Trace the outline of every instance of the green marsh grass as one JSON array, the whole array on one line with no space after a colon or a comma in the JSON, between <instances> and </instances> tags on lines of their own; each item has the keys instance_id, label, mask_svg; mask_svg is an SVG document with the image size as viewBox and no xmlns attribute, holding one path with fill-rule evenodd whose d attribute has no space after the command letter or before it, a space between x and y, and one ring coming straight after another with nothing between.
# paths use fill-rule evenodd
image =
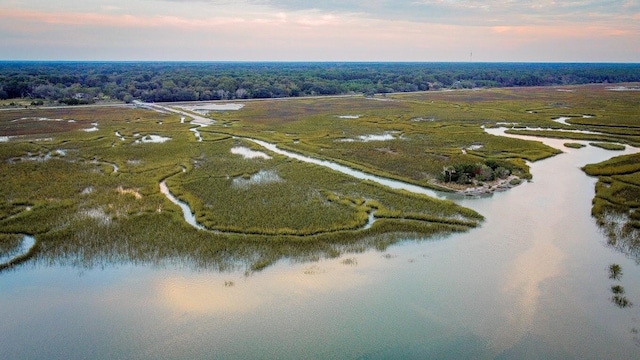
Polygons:
<instances>
[{"instance_id":1,"label":"green marsh grass","mask_svg":"<svg viewBox=\"0 0 640 360\"><path fill-rule=\"evenodd\" d=\"M640 172L638 168L638 154L620 156L601 163L588 165L583 168L588 175L600 176L596 186L596 195L593 201L592 214L608 236L608 245L640 262L640 214L637 210L640 206Z\"/></svg>"},{"instance_id":2,"label":"green marsh grass","mask_svg":"<svg viewBox=\"0 0 640 360\"><path fill-rule=\"evenodd\" d=\"M618 280L620 280L622 276L622 267L618 264L611 264L609 267L609 279Z\"/></svg>"},{"instance_id":3,"label":"green marsh grass","mask_svg":"<svg viewBox=\"0 0 640 360\"><path fill-rule=\"evenodd\" d=\"M591 142L593 143L589 143L589 145L607 150L618 151L622 151L626 149L627 148L623 145L612 143L599 143Z\"/></svg>"},{"instance_id":4,"label":"green marsh grass","mask_svg":"<svg viewBox=\"0 0 640 360\"><path fill-rule=\"evenodd\" d=\"M388 203L389 207L398 209L394 217L427 221L452 222L451 217L465 218L470 215L476 218L465 225L474 227L481 218L478 214L463 209L454 204L413 195L409 193L390 190L368 182L358 182L347 176L313 165L288 159L272 153L273 159L245 159L239 155L219 156L209 156L193 171L178 175L168 181L174 193L189 203L194 210L200 223L213 230L268 235L311 235L328 232L359 229L364 226L373 207L368 199L377 199L376 209L385 208L380 203ZM234 186L234 180L265 170L271 171L279 177L279 181L253 184L247 187ZM230 154L230 148L238 144L237 140L216 143L211 151ZM414 214L410 210L419 208L425 213L438 215ZM247 142L245 146L252 146Z\"/></svg>"},{"instance_id":5,"label":"green marsh grass","mask_svg":"<svg viewBox=\"0 0 640 360\"><path fill-rule=\"evenodd\" d=\"M370 182L362 182L333 171L272 154L272 159L247 159L230 153L231 147L242 146L265 152L254 144L234 137L250 137L277 143L281 148L347 165L374 174L436 188L443 166L492 160L504 161L523 178L530 177L525 161L534 161L555 155L557 151L539 143L488 135L480 126L495 126L500 122L513 122L526 126L567 128L551 119L570 113L573 126L581 130L596 127L609 131L601 141L633 143L636 134L625 135L622 130L636 128L629 110L631 96L602 91L597 87L583 87L572 93L559 93L552 89L513 89L390 95L391 101L381 102L360 97L281 100L247 102L243 110L213 114L218 123L198 129L204 140L198 143L190 130L194 125L180 123L180 116L127 107L43 109L23 109L0 112L0 136L12 136L9 141L0 143L0 234L33 233L39 242L30 260L50 264L70 264L87 267L121 263L168 264L222 270L237 268L259 271L283 258L305 261L373 248L382 250L403 239L439 238L453 232L468 231L482 222L482 215L451 202L389 189ZM598 196L607 207L635 207L635 196L637 162L620 160L587 171L602 174ZM201 224L216 232L199 231L185 223L180 209L159 193L159 182L164 179L175 196L187 202ZM276 174L279 180L236 186L233 180L252 177L265 171ZM149 134L172 138L163 144L137 144L136 140ZM359 136L393 134L393 140L363 142ZM0 235L4 247L12 248L11 235ZM370 228L364 228L372 212L376 220ZM356 119L341 119L340 115L361 115ZM85 132L97 122L97 131Z\"/></svg>"},{"instance_id":6,"label":"green marsh grass","mask_svg":"<svg viewBox=\"0 0 640 360\"><path fill-rule=\"evenodd\" d=\"M22 241L23 236L16 234L0 234L0 254L10 254L17 248L18 248Z\"/></svg>"},{"instance_id":7,"label":"green marsh grass","mask_svg":"<svg viewBox=\"0 0 640 360\"><path fill-rule=\"evenodd\" d=\"M251 144L233 140L229 134L202 131L204 141L197 144L187 124L179 124L179 117L123 108L97 116L98 110L69 109L44 115L77 119L73 122L51 121L57 128L41 127L12 130L15 137L0 146L3 185L0 222L1 233L35 233L39 244L35 259L47 263L67 263L87 267L128 261L148 263L165 262L226 269L243 264L249 269L258 270L284 257L336 256L365 237L375 236L391 225L376 224L379 230L357 231L366 223L370 209L354 180L325 170L281 158L263 163L246 160L229 152L230 146ZM169 176L173 192L191 204L203 222L214 228L237 230L237 235L200 232L185 224L178 209L159 193L158 182ZM260 183L243 190L230 186L232 179L243 174L254 174L264 168L272 168L286 180L265 189ZM170 141L160 144L136 144L134 140L149 134L171 137ZM34 154L43 155L64 148L65 155L39 161L33 160ZM241 213L236 209L250 210L244 219L219 217L220 213ZM6 117L3 127L10 128L13 119L30 114L17 113ZM98 121L98 131L87 133L81 130ZM422 236L429 236L435 230L422 226ZM459 231L460 227L438 227L438 231ZM218 200L217 185L225 197ZM421 229L414 225L408 227L395 225L399 228ZM70 130L67 124L80 124Z\"/></svg>"}]
</instances>

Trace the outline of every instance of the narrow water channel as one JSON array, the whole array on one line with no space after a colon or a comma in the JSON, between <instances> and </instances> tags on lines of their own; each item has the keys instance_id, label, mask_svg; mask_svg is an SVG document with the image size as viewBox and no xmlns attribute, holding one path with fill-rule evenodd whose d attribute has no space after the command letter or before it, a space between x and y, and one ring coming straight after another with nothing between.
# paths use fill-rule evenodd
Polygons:
<instances>
[{"instance_id":1,"label":"narrow water channel","mask_svg":"<svg viewBox=\"0 0 640 360\"><path fill-rule=\"evenodd\" d=\"M198 223L194 214L187 203L181 201L174 196L170 191L167 185L165 180L162 180L159 185L161 193L167 197L171 202L179 206L183 212L183 216L186 222L190 225L199 230L207 230L206 228Z\"/></svg>"},{"instance_id":2,"label":"narrow water channel","mask_svg":"<svg viewBox=\"0 0 640 360\"><path fill-rule=\"evenodd\" d=\"M245 140L251 141L275 153L287 156L288 157L305 162L326 167L361 180L366 180L375 182L389 187L394 189L405 190L415 193L423 194L429 196L437 198L445 198L445 193L415 185L374 175L345 166L329 161L312 158L296 153L280 149L274 144L259 140L246 138Z\"/></svg>"}]
</instances>

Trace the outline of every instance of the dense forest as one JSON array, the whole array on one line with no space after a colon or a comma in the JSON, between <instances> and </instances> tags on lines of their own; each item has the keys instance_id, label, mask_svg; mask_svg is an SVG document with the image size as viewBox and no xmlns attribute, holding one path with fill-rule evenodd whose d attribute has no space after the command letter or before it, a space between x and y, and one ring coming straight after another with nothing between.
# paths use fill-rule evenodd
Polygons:
<instances>
[{"instance_id":1,"label":"dense forest","mask_svg":"<svg viewBox=\"0 0 640 360\"><path fill-rule=\"evenodd\" d=\"M254 63L190 62L0 62L0 99L28 98L41 105L43 101L71 104L83 104L107 100L130 102L135 99L154 102L291 97L361 93L367 95L382 93L485 87L539 86L631 82L640 81L640 64L533 63Z\"/></svg>"}]
</instances>

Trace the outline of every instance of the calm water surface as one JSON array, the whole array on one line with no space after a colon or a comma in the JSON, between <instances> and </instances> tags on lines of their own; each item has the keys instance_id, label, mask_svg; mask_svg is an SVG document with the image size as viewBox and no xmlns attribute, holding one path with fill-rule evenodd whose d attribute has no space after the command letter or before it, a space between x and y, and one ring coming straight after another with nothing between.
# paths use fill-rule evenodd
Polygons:
<instances>
[{"instance_id":1,"label":"calm water surface","mask_svg":"<svg viewBox=\"0 0 640 360\"><path fill-rule=\"evenodd\" d=\"M0 274L0 358L85 359L266 358L357 358L368 359L409 358L600 359L605 358L640 359L640 342L633 329L640 329L640 268L634 261L606 247L606 242L589 213L596 179L587 177L578 167L619 154L591 147L577 150L563 149L566 153L531 165L534 181L486 198L457 200L487 216L482 226L467 233L428 240L409 239L382 252L374 250L319 262L294 264L283 261L249 277L242 272L194 272L183 269L124 266L87 270L75 268L26 265ZM612 284L624 286L628 299L638 305L623 310L610 302ZM608 279L608 265L616 263L624 268L621 281Z\"/></svg>"}]
</instances>

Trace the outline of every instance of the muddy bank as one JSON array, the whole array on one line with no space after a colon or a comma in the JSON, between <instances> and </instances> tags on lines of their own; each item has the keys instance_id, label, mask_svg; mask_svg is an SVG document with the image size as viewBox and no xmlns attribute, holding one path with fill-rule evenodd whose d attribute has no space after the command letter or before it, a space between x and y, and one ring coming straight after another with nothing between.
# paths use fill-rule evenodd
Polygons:
<instances>
[{"instance_id":1,"label":"muddy bank","mask_svg":"<svg viewBox=\"0 0 640 360\"><path fill-rule=\"evenodd\" d=\"M454 183L434 182L440 187L448 189L457 194L468 196L478 196L491 194L495 192L505 191L519 185L523 182L519 177L512 175L504 179L500 179L480 184L469 184L463 185Z\"/></svg>"}]
</instances>

